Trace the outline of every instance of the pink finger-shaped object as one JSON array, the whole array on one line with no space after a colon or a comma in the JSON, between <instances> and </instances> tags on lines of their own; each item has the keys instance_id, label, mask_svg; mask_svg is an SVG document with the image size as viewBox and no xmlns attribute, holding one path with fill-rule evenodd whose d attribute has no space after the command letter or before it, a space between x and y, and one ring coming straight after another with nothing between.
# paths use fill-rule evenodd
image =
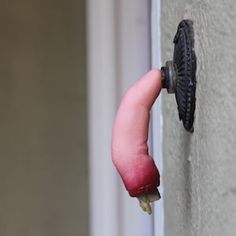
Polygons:
<instances>
[{"instance_id":1,"label":"pink finger-shaped object","mask_svg":"<svg viewBox=\"0 0 236 236\"><path fill-rule=\"evenodd\" d=\"M152 106L161 91L162 85L161 70L153 69L142 78L135 83L126 93L123 98L120 105L114 122L112 138L112 159L122 179L127 190L132 197L138 197L143 194L155 192L160 183L160 177L159 172L152 158L149 154L147 145L149 124L150 112Z\"/></svg>"}]
</instances>

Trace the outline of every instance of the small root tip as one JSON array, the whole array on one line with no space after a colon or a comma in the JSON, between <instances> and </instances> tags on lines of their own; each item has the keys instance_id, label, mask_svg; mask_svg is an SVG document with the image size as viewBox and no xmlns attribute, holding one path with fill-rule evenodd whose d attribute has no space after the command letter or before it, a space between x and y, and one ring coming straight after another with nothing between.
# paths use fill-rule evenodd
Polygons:
<instances>
[{"instance_id":1,"label":"small root tip","mask_svg":"<svg viewBox=\"0 0 236 236\"><path fill-rule=\"evenodd\" d=\"M161 197L159 192L157 188L156 191L152 193L147 193L142 195L138 197L140 207L146 212L150 215L152 214L152 212L151 203L160 199Z\"/></svg>"}]
</instances>

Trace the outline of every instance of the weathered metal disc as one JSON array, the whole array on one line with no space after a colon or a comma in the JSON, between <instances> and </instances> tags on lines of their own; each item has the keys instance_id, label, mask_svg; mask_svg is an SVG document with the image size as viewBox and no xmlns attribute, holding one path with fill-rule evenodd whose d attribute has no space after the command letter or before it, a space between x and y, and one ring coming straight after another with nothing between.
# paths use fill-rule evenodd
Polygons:
<instances>
[{"instance_id":1,"label":"weathered metal disc","mask_svg":"<svg viewBox=\"0 0 236 236\"><path fill-rule=\"evenodd\" d=\"M176 87L175 94L178 108L179 116L180 120L182 120L184 126L187 131L193 132L193 125L194 119L195 105L196 77L195 72L196 74L196 58L194 48L194 41L193 22L189 20L184 20L180 22L180 23L173 41L175 45L173 59L174 68L177 76L176 83Z\"/></svg>"}]
</instances>

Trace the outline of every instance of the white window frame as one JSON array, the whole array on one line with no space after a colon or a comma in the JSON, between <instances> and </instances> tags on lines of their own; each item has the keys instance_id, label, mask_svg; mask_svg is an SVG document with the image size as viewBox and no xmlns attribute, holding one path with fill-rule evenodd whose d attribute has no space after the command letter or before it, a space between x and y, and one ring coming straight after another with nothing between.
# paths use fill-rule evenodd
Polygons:
<instances>
[{"instance_id":1,"label":"white window frame","mask_svg":"<svg viewBox=\"0 0 236 236\"><path fill-rule=\"evenodd\" d=\"M87 62L88 80L88 103L89 153L90 198L90 236L128 236L132 235L141 236L163 236L163 202L156 203L154 213L151 217L143 213L139 208L137 200L129 197L123 186L114 167L111 162L110 150L111 134L111 129L118 103L124 91L142 75L151 68L151 57L155 68L160 66L160 31L156 29L159 25L160 0L156 1L130 0L87 0L87 40L88 58ZM153 110L150 140L151 149L155 158L162 171L162 147L161 142L162 138L161 134L162 126L160 103L160 98ZM152 13L152 20L149 19ZM156 43L152 43L151 49L151 41Z\"/></svg>"},{"instance_id":2,"label":"white window frame","mask_svg":"<svg viewBox=\"0 0 236 236\"><path fill-rule=\"evenodd\" d=\"M161 93L152 109L152 120L151 124L152 136L151 140L152 142L152 153L160 172L160 176L163 176L163 152L162 148L163 134L163 125L162 102L162 98ZM161 0L152 0L152 20L151 24L152 30L152 68L159 68L162 66L161 57L161 27L160 23L161 19ZM163 198L156 204L154 204L154 236L164 236L164 207ZM159 189L161 196L163 196L163 187L162 180Z\"/></svg>"}]
</instances>

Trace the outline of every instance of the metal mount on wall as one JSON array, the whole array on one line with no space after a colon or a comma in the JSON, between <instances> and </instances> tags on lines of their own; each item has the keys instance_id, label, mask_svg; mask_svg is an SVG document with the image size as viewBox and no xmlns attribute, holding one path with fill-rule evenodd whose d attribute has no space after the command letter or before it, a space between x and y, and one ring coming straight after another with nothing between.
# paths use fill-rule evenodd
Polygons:
<instances>
[{"instance_id":1,"label":"metal mount on wall","mask_svg":"<svg viewBox=\"0 0 236 236\"><path fill-rule=\"evenodd\" d=\"M195 105L196 97L195 99L196 83L196 58L194 48L194 39L193 22L190 20L182 20L179 24L176 34L173 41L175 45L174 48L173 61L167 61L165 67L161 68L162 72L163 82L163 88L166 88L168 93L175 93L176 100L179 114L179 119L182 120L185 129L190 132L194 132L193 125L194 119Z\"/></svg>"}]
</instances>

